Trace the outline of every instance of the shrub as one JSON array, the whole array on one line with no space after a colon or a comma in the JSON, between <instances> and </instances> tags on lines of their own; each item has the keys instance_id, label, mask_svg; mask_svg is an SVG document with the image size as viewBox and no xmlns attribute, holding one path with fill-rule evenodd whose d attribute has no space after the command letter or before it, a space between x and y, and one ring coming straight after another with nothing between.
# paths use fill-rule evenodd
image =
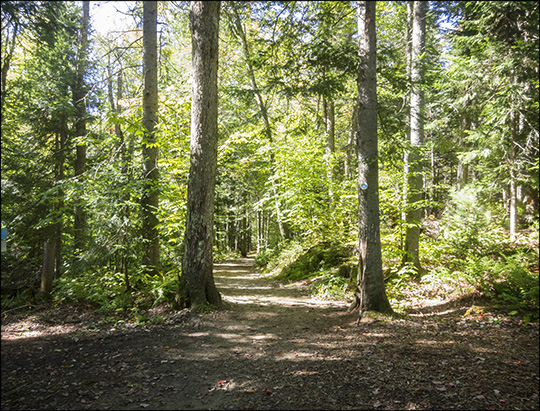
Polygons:
<instances>
[{"instance_id":1,"label":"shrub","mask_svg":"<svg viewBox=\"0 0 540 411\"><path fill-rule=\"evenodd\" d=\"M311 286L311 293L313 297L324 299L345 299L347 295L354 288L349 280L334 273L329 273L313 283Z\"/></svg>"},{"instance_id":2,"label":"shrub","mask_svg":"<svg viewBox=\"0 0 540 411\"><path fill-rule=\"evenodd\" d=\"M466 279L482 293L495 299L500 307L512 315L522 314L528 318L538 318L539 302L539 287L538 266L531 262L529 254L518 253L511 256L479 256L469 255L465 260L461 260L463 265L463 272Z\"/></svg>"}]
</instances>

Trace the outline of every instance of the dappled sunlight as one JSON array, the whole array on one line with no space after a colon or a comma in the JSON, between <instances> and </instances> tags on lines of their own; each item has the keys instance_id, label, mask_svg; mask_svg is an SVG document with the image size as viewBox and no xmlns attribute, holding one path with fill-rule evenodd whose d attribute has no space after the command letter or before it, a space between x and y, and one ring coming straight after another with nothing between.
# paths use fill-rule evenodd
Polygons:
<instances>
[{"instance_id":1,"label":"dappled sunlight","mask_svg":"<svg viewBox=\"0 0 540 411\"><path fill-rule=\"evenodd\" d=\"M215 276L215 282L218 289L222 295L224 301L236 304L252 304L262 306L303 307L315 308L320 307L346 307L348 303L341 301L334 301L317 299L307 296L301 294L304 288L293 285L285 285L267 278L263 278L261 274L255 272L250 272L244 276L230 275L238 272L238 270L227 270L228 267L237 265L231 264L227 264L220 266L223 270L218 271ZM249 265L245 268L249 271Z\"/></svg>"},{"instance_id":2,"label":"dappled sunlight","mask_svg":"<svg viewBox=\"0 0 540 411\"><path fill-rule=\"evenodd\" d=\"M428 306L408 307L403 315L385 316L367 312L360 325L354 325L358 314L346 312L350 302L319 299L309 296L309 288L296 284L285 285L272 279L261 279L259 274L245 270L242 274L223 271L216 278L216 284L222 296L223 309L196 313L187 309L159 311L162 321L154 324L118 321L108 324L84 310L75 315L73 311L36 312L25 319L11 322L2 328L2 348L11 354L9 377L17 384L26 361L37 364L45 359L56 366L44 369L39 378L52 380L57 386L69 386L60 382L68 374L76 387L88 380L99 381L102 386L94 386L92 392L102 393L91 402L94 409L103 409L120 398L128 409L157 405L155 409L237 409L237 403L256 409L290 409L287 398L295 398L308 409L333 409L336 404L346 404L351 408L360 403L383 409L383 398L400 398L398 410L404 406L426 408L415 401L418 395L431 395L437 402L446 393L460 398L464 395L486 396L483 385L491 385L490 378L529 378L532 385L537 377L537 352L531 344L537 343L537 335L483 312L488 310L477 305L480 301L469 296L429 301ZM135 394L150 387L155 395L139 402ZM185 399L184 407L178 407L179 399ZM110 387L104 378L116 381ZM158 315L151 310L147 314Z\"/></svg>"},{"instance_id":3,"label":"dappled sunlight","mask_svg":"<svg viewBox=\"0 0 540 411\"><path fill-rule=\"evenodd\" d=\"M252 274L240 276L236 276L234 277L230 276L216 275L214 273L214 279L219 279L219 280L223 279L232 280L243 280L241 281L248 280L258 280L260 279L258 275L256 274Z\"/></svg>"},{"instance_id":4,"label":"dappled sunlight","mask_svg":"<svg viewBox=\"0 0 540 411\"><path fill-rule=\"evenodd\" d=\"M2 325L2 340L16 340L35 339L52 335L68 335L78 332L80 328L80 321L74 317L67 318L63 321L59 321L56 319L47 319L45 316L35 315L24 317L17 321Z\"/></svg>"},{"instance_id":5,"label":"dappled sunlight","mask_svg":"<svg viewBox=\"0 0 540 411\"><path fill-rule=\"evenodd\" d=\"M225 277L232 278L232 276L226 274L246 274L245 276L235 277L238 278L248 278L252 277L259 278L258 274L252 273L247 270L234 270L229 269L225 270L214 270L214 277L217 278L223 278Z\"/></svg>"},{"instance_id":6,"label":"dappled sunlight","mask_svg":"<svg viewBox=\"0 0 540 411\"><path fill-rule=\"evenodd\" d=\"M230 302L240 304L247 304L272 305L292 307L298 306L301 307L344 307L347 305L342 302L338 301L327 301L310 298L297 298L278 296L269 296L265 297L250 295L232 296L224 295L224 300Z\"/></svg>"}]
</instances>

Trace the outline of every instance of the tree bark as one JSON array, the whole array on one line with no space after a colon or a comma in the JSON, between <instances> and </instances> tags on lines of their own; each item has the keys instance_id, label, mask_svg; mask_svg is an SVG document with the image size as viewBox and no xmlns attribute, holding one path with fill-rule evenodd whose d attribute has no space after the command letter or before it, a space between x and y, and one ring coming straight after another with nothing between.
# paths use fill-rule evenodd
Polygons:
<instances>
[{"instance_id":1,"label":"tree bark","mask_svg":"<svg viewBox=\"0 0 540 411\"><path fill-rule=\"evenodd\" d=\"M58 119L59 125L59 130L56 134L55 143L55 161L56 165L55 178L55 184L60 185L62 184L65 178L64 166L66 145L68 140L68 133L67 116L65 112L60 114ZM63 263L62 259L62 237L63 225L61 216L64 205L65 194L61 187L58 190L58 199L54 206L55 214L56 214L54 226L54 237L53 241L55 242L54 249L56 262L53 269L54 271L53 278L59 278L62 273L62 267ZM68 95L67 84L63 89L66 96Z\"/></svg>"},{"instance_id":2,"label":"tree bark","mask_svg":"<svg viewBox=\"0 0 540 411\"><path fill-rule=\"evenodd\" d=\"M144 188L141 201L143 216L142 224L144 249L143 264L149 274L154 275L159 272L159 252L158 219L157 215L159 203L159 193L158 148L156 144L155 127L157 123L158 97L157 36L157 1L143 1L143 62L144 80L143 103L143 124L145 131L142 147Z\"/></svg>"},{"instance_id":3,"label":"tree bark","mask_svg":"<svg viewBox=\"0 0 540 411\"><path fill-rule=\"evenodd\" d=\"M218 104L217 76L218 66L218 41L220 2L208 1L191 2L190 17L190 26L192 38L192 64L193 72L191 118L191 141L190 145L191 157L188 186L186 229L184 239L184 253L178 294L180 306L197 310L208 304L217 306L221 306L221 297L215 286L213 275L214 206L217 159L217 147L218 133L217 126Z\"/></svg>"},{"instance_id":4,"label":"tree bark","mask_svg":"<svg viewBox=\"0 0 540 411\"><path fill-rule=\"evenodd\" d=\"M54 272L56 249L56 241L46 241L44 247L44 255L42 272L41 287L41 291L47 293L51 293L54 276Z\"/></svg>"},{"instance_id":5,"label":"tree bark","mask_svg":"<svg viewBox=\"0 0 540 411\"><path fill-rule=\"evenodd\" d=\"M411 60L411 83L410 112L410 142L413 149L408 153L406 166L407 186L407 197L406 234L403 264L412 262L419 272L423 271L419 259L420 222L422 217L422 208L418 204L422 199L422 191L423 183L421 161L417 148L424 144L424 93L423 89L424 77L424 65L422 61L422 56L425 51L425 40L427 5L427 1L415 1L413 7L412 41Z\"/></svg>"},{"instance_id":6,"label":"tree bark","mask_svg":"<svg viewBox=\"0 0 540 411\"><path fill-rule=\"evenodd\" d=\"M77 67L75 86L73 90L73 102L77 112L75 124L75 131L77 139L76 146L75 171L74 172L75 178L81 180L85 170L86 160L86 145L84 141L87 133L86 128L86 119L87 115L86 104L86 91L84 81L84 76L87 65L88 41L89 9L89 0L83 0L83 13L79 43ZM74 246L77 253L85 249L85 232L86 220L85 211L79 197L75 198L74 215Z\"/></svg>"},{"instance_id":7,"label":"tree bark","mask_svg":"<svg viewBox=\"0 0 540 411\"><path fill-rule=\"evenodd\" d=\"M331 208L334 206L334 194L332 184L334 179L333 158L335 151L335 108L334 101L325 99L324 101L325 123L325 131L326 139L325 154L327 165L327 179L329 199Z\"/></svg>"},{"instance_id":8,"label":"tree bark","mask_svg":"<svg viewBox=\"0 0 540 411\"><path fill-rule=\"evenodd\" d=\"M345 179L351 180L354 178L356 169L356 159L355 155L356 151L356 142L358 130L358 106L355 102L353 109L351 119L351 128L346 149L346 152L344 168Z\"/></svg>"},{"instance_id":9,"label":"tree bark","mask_svg":"<svg viewBox=\"0 0 540 411\"><path fill-rule=\"evenodd\" d=\"M359 169L358 179L359 189L358 195L359 201L359 264L355 306L359 307L359 322L364 311L374 311L386 313L392 312L384 287L380 238L379 207L378 176L377 100L376 75L376 39L375 2L367 1L359 1L358 7L359 65L358 88L358 107L359 137L357 142Z\"/></svg>"}]
</instances>

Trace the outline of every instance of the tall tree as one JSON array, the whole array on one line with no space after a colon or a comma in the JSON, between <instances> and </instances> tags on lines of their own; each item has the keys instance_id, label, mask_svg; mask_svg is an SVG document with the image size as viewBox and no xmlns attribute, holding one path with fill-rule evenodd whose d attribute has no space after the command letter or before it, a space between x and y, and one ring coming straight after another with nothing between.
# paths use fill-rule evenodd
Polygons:
<instances>
[{"instance_id":1,"label":"tall tree","mask_svg":"<svg viewBox=\"0 0 540 411\"><path fill-rule=\"evenodd\" d=\"M424 140L424 68L423 57L425 50L425 40L427 5L427 1L413 1L412 24L410 64L410 74L411 90L410 101L409 126L411 150L406 157L407 181L407 212L406 219L407 225L403 263L411 262L419 271L423 271L419 260L419 251L420 223L422 212L421 205L423 181L421 173L421 159L418 151Z\"/></svg>"},{"instance_id":2,"label":"tall tree","mask_svg":"<svg viewBox=\"0 0 540 411\"><path fill-rule=\"evenodd\" d=\"M357 286L355 294L356 298L352 308L359 307L359 322L364 311L376 311L386 313L393 312L385 292L382 268L382 259L380 237L378 171L377 103L376 68L376 23L375 2L369 1L358 1L359 66L358 75L358 131L357 144L359 169L358 180L359 218L359 260Z\"/></svg>"},{"instance_id":3,"label":"tall tree","mask_svg":"<svg viewBox=\"0 0 540 411\"><path fill-rule=\"evenodd\" d=\"M157 25L157 1L143 1L143 64L144 80L143 103L143 116L144 138L142 144L144 189L141 201L143 216L142 226L144 247L143 264L149 273L156 274L159 270L159 248L158 225L159 186L158 155L159 150L156 141L155 129L157 124L158 104Z\"/></svg>"},{"instance_id":4,"label":"tall tree","mask_svg":"<svg viewBox=\"0 0 540 411\"><path fill-rule=\"evenodd\" d=\"M214 207L217 155L218 130L217 126L218 104L217 74L218 68L218 43L220 2L212 1L199 1L191 3L190 16L190 26L192 38L192 69L193 73L191 115L191 141L190 146L191 158L188 185L186 228L184 238L184 253L178 294L180 305L197 310L206 304L221 305L221 297L215 286L213 275Z\"/></svg>"},{"instance_id":5,"label":"tall tree","mask_svg":"<svg viewBox=\"0 0 540 411\"><path fill-rule=\"evenodd\" d=\"M75 128L76 140L75 177L81 179L85 170L86 162L86 144L85 142L87 130L86 123L87 112L86 105L86 93L84 77L87 65L88 41L89 11L89 0L83 1L83 13L79 39L75 84L73 88L73 103L76 109L76 115ZM74 245L75 249L80 251L84 249L85 241L85 212L79 198L75 199L74 216Z\"/></svg>"}]
</instances>

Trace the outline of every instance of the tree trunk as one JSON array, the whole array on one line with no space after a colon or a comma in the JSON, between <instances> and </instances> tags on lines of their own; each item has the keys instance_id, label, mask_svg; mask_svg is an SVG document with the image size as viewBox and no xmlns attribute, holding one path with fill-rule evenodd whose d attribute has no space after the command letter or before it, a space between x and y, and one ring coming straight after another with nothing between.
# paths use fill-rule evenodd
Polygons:
<instances>
[{"instance_id":1,"label":"tree trunk","mask_svg":"<svg viewBox=\"0 0 540 411\"><path fill-rule=\"evenodd\" d=\"M51 293L54 276L55 257L56 241L46 241L44 247L44 255L42 272L41 287L41 291L47 293Z\"/></svg>"},{"instance_id":2,"label":"tree trunk","mask_svg":"<svg viewBox=\"0 0 540 411\"><path fill-rule=\"evenodd\" d=\"M355 175L356 165L356 159L355 155L356 151L356 142L358 130L358 106L355 102L353 109L351 119L351 128L347 145L346 150L345 162L344 169L345 178L349 180L353 179Z\"/></svg>"},{"instance_id":3,"label":"tree trunk","mask_svg":"<svg viewBox=\"0 0 540 411\"><path fill-rule=\"evenodd\" d=\"M63 225L61 216L64 205L65 192L60 188L58 191L58 199L54 206L55 212L54 237L53 241L55 242L54 249L56 262L55 263L53 278L59 278L62 273L62 267L63 263L62 258L62 237ZM56 184L61 185L65 178L64 166L66 145L68 137L67 115L63 113L59 115L59 131L56 135L55 148L55 161L56 165L55 180ZM64 90L66 96L68 94L67 85Z\"/></svg>"},{"instance_id":4,"label":"tree trunk","mask_svg":"<svg viewBox=\"0 0 540 411\"><path fill-rule=\"evenodd\" d=\"M79 184L85 170L86 160L86 145L84 141L87 133L86 128L86 119L87 115L86 104L86 91L84 81L84 75L87 67L88 39L89 11L89 0L83 0L83 14L79 44L76 79L73 91L73 102L77 112L75 124L76 140L76 148L75 169L74 174L76 179L79 179ZM79 197L75 198L74 217L74 247L77 253L85 249L85 234L86 218L84 209Z\"/></svg>"},{"instance_id":5,"label":"tree trunk","mask_svg":"<svg viewBox=\"0 0 540 411\"><path fill-rule=\"evenodd\" d=\"M327 163L327 177L328 191L331 208L333 208L334 196L332 185L334 177L333 162L333 158L335 151L335 106L333 100L327 101L325 98L324 102L325 120L325 132L326 138L325 155Z\"/></svg>"},{"instance_id":6,"label":"tree trunk","mask_svg":"<svg viewBox=\"0 0 540 411\"><path fill-rule=\"evenodd\" d=\"M375 2L367 1L359 1L358 7L359 65L358 88L358 105L359 137L357 141L359 169L358 179L359 189L359 258L358 277L355 303L352 308L359 307L359 322L364 311L376 311L386 313L392 312L384 287L380 238L378 176L377 102L376 75L376 41Z\"/></svg>"},{"instance_id":7,"label":"tree trunk","mask_svg":"<svg viewBox=\"0 0 540 411\"><path fill-rule=\"evenodd\" d=\"M516 180L517 182L516 171L516 150L515 143L517 140L517 125L516 112L513 102L511 106L510 123L510 147L508 151L508 163L510 180L509 187L509 227L510 237L512 241L515 241L516 237L518 215L517 208L517 187ZM513 83L516 83L514 76Z\"/></svg>"},{"instance_id":8,"label":"tree trunk","mask_svg":"<svg viewBox=\"0 0 540 411\"><path fill-rule=\"evenodd\" d=\"M141 201L143 216L142 224L144 249L143 264L149 274L154 275L159 272L159 254L158 219L157 215L159 202L159 194L158 151L155 134L155 127L157 123L158 97L157 83L158 79L157 54L157 1L143 1L143 48L144 52L143 61L144 82L143 101L143 124L145 131L142 147L144 188Z\"/></svg>"},{"instance_id":9,"label":"tree trunk","mask_svg":"<svg viewBox=\"0 0 540 411\"><path fill-rule=\"evenodd\" d=\"M20 23L16 20L14 20L13 25L11 32L12 37L9 39L9 32L10 31L6 30L7 37L2 39L4 43L3 45L5 48L3 51L1 61L0 90L0 110L3 114L3 107L6 96L7 86L7 79L10 66L12 57L13 58L19 33ZM4 22L1 23L4 25Z\"/></svg>"},{"instance_id":10,"label":"tree trunk","mask_svg":"<svg viewBox=\"0 0 540 411\"><path fill-rule=\"evenodd\" d=\"M190 26L192 38L192 64L193 72L191 118L191 141L190 145L191 157L188 185L186 228L184 239L184 253L178 294L180 306L197 310L208 304L221 306L221 297L215 286L213 275L214 206L217 160L217 138L218 93L217 86L219 17L220 2L208 1L191 2L190 17Z\"/></svg>"},{"instance_id":11,"label":"tree trunk","mask_svg":"<svg viewBox=\"0 0 540 411\"><path fill-rule=\"evenodd\" d=\"M417 148L423 145L424 135L424 93L423 89L424 75L422 56L425 50L425 40L427 5L426 1L414 1L412 32L411 74L410 121L410 143L413 148L408 155L406 167L407 185L407 205L405 249L403 263L413 263L419 272L423 271L419 259L419 249L420 223L422 215L422 209L418 204L422 199L422 189L423 183L421 161Z\"/></svg>"}]
</instances>

